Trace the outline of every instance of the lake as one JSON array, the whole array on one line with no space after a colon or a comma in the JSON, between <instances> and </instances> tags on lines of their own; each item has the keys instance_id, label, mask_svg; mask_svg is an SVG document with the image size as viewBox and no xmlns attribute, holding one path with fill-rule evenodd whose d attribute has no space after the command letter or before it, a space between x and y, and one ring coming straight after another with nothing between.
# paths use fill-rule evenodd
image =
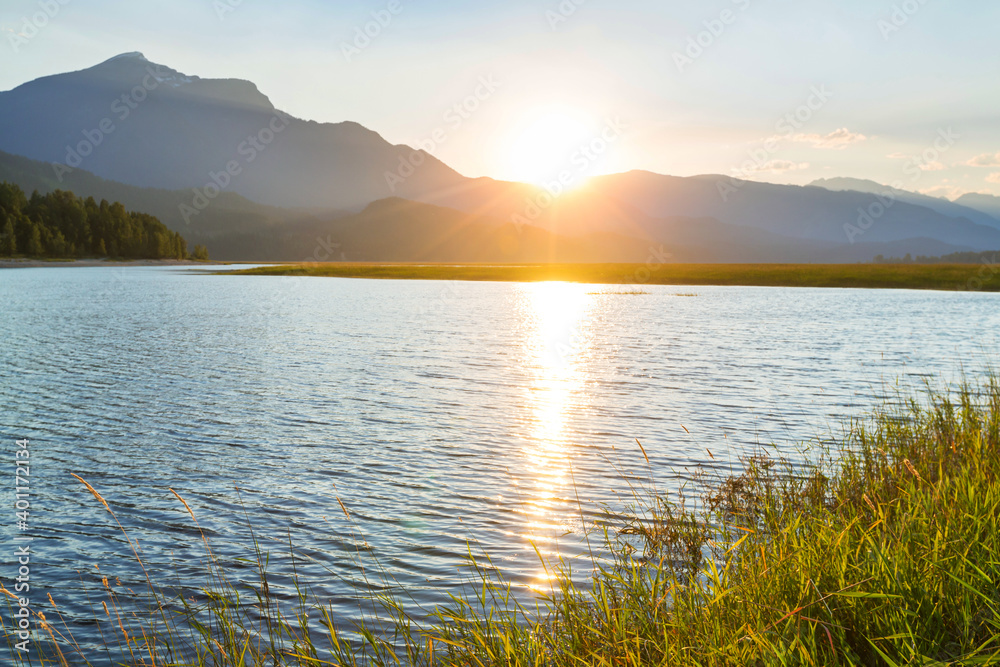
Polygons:
<instances>
[{"instance_id":1,"label":"lake","mask_svg":"<svg viewBox=\"0 0 1000 667\"><path fill-rule=\"evenodd\" d=\"M533 543L546 555L582 554L581 529L602 502L618 507L628 490L622 475L649 476L635 439L643 443L659 488L676 489L700 469L721 474L739 465L739 457L771 443L795 459L799 442L837 434L844 419L862 415L885 393L929 379L981 374L997 348L1000 294L866 290L650 286L628 295L619 287L565 284L407 282L207 275L184 267L16 269L0 271L0 398L5 451L12 462L16 438L31 440L33 599L53 595L81 643L96 640L85 594L104 572L139 590L145 582L112 518L70 473L77 473L102 493L137 543L154 579L197 588L204 580L204 547L172 488L189 502L218 555L227 561L252 555L248 522L271 555L279 595L288 596L289 541L296 547L296 565L319 600L331 602L345 624L357 618L358 603L379 564L417 604L432 606L460 588L467 549L487 553L524 594L546 587ZM6 545L17 535L12 508L0 527ZM3 553L5 582L16 570L12 547ZM2 487L3 507L13 508L13 479ZM236 563L236 574L252 581L252 569Z\"/></svg>"}]
</instances>

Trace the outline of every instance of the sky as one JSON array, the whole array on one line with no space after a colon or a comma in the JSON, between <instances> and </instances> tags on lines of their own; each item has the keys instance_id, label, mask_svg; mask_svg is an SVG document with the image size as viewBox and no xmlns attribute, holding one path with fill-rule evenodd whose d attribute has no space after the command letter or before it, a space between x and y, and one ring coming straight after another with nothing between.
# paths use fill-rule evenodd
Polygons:
<instances>
[{"instance_id":1,"label":"sky","mask_svg":"<svg viewBox=\"0 0 1000 667\"><path fill-rule=\"evenodd\" d=\"M203 78L239 78L254 81L275 106L300 118L325 122L356 121L398 144L421 145L464 175L545 183L589 147L588 176L639 169L673 175L724 174L760 181L801 184L832 177L862 178L951 199L967 192L1000 193L1000 47L996 35L1000 6L995 0L488 0L142 0L4 0L0 5L0 91L39 77L89 67L120 53L138 51L154 62Z\"/></svg>"}]
</instances>

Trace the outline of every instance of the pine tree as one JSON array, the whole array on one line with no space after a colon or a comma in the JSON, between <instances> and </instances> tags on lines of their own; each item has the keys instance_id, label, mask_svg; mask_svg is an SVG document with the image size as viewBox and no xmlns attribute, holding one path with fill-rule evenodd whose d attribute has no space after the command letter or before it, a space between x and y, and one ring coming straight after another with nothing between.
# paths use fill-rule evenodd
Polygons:
<instances>
[{"instance_id":1,"label":"pine tree","mask_svg":"<svg viewBox=\"0 0 1000 667\"><path fill-rule=\"evenodd\" d=\"M62 258L66 258L68 255L67 241L61 231L57 230L52 235L48 246L48 254L53 257Z\"/></svg>"},{"instance_id":2,"label":"pine tree","mask_svg":"<svg viewBox=\"0 0 1000 667\"><path fill-rule=\"evenodd\" d=\"M5 224L0 232L0 256L13 257L17 252L17 248L15 232L11 220L4 215Z\"/></svg>"},{"instance_id":3,"label":"pine tree","mask_svg":"<svg viewBox=\"0 0 1000 667\"><path fill-rule=\"evenodd\" d=\"M41 230L39 226L33 223L30 223L31 229L28 242L27 253L29 257L39 257L43 255L44 251L44 247L42 241Z\"/></svg>"}]
</instances>

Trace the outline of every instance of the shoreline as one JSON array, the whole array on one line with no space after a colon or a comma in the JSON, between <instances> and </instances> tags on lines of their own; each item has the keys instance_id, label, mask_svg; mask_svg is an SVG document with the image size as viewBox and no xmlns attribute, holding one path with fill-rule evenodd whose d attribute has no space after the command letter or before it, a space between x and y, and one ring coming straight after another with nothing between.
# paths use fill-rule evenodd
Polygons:
<instances>
[{"instance_id":1,"label":"shoreline","mask_svg":"<svg viewBox=\"0 0 1000 667\"><path fill-rule=\"evenodd\" d=\"M567 282L587 284L640 286L645 285L905 289L982 292L1000 292L1000 272L991 266L970 264L592 264L513 264L357 263L301 264L291 263L231 271L217 271L216 275L318 277L393 280L430 280L496 282Z\"/></svg>"},{"instance_id":2,"label":"shoreline","mask_svg":"<svg viewBox=\"0 0 1000 667\"><path fill-rule=\"evenodd\" d=\"M172 266L225 266L233 264L229 262L186 260L124 260L118 261L112 260L90 259L62 260L36 260L32 259L16 260L5 259L0 261L0 269L35 268L85 268L134 266L139 267Z\"/></svg>"},{"instance_id":3,"label":"shoreline","mask_svg":"<svg viewBox=\"0 0 1000 667\"><path fill-rule=\"evenodd\" d=\"M305 277L346 279L532 283L537 282L561 282L598 285L644 286L657 285L684 287L717 286L869 289L901 289L1000 293L1000 271L990 265L960 264L563 264L522 264L470 263L450 264L423 262L298 263L177 260L102 260L98 259L48 260L0 260L0 269L35 268L168 267L179 266L203 269L202 273L219 276ZM225 271L219 268L241 264L258 265L253 268Z\"/></svg>"}]
</instances>

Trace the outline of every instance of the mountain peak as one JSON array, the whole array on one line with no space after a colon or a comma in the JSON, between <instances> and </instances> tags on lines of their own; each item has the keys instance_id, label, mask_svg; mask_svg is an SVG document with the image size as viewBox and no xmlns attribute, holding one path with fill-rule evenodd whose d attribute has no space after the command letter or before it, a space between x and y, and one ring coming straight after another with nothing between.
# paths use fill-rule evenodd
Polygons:
<instances>
[{"instance_id":1,"label":"mountain peak","mask_svg":"<svg viewBox=\"0 0 1000 667\"><path fill-rule=\"evenodd\" d=\"M888 186L871 180L847 177L835 177L833 178L821 178L813 181L807 185L813 187L818 187L832 191L844 191L849 190L868 193L882 192L893 189Z\"/></svg>"},{"instance_id":2,"label":"mountain peak","mask_svg":"<svg viewBox=\"0 0 1000 667\"><path fill-rule=\"evenodd\" d=\"M129 52L127 53L123 53L106 60L105 63L109 63L121 60L138 60L146 62L150 62L146 58L142 52Z\"/></svg>"}]
</instances>

